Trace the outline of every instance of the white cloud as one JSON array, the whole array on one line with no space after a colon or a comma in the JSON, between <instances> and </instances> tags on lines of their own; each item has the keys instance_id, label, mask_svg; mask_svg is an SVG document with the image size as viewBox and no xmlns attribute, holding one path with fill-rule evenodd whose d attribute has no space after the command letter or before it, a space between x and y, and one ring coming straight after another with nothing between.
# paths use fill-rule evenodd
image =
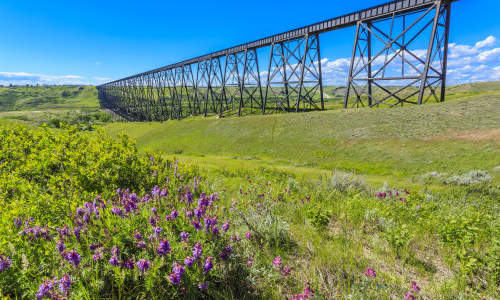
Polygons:
<instances>
[{"instance_id":1,"label":"white cloud","mask_svg":"<svg viewBox=\"0 0 500 300\"><path fill-rule=\"evenodd\" d=\"M24 72L0 72L0 85L7 85L11 84L20 85L31 84L29 85L40 84L55 84L59 85L66 84L79 84L77 85L88 84L82 80L85 79L81 76L75 75L57 75L59 76L40 74L32 74Z\"/></svg>"},{"instance_id":2,"label":"white cloud","mask_svg":"<svg viewBox=\"0 0 500 300\"><path fill-rule=\"evenodd\" d=\"M476 50L477 49L480 49L484 47L490 47L494 45L496 41L496 38L494 36L490 36L485 39L485 40L477 42L475 45Z\"/></svg>"}]
</instances>

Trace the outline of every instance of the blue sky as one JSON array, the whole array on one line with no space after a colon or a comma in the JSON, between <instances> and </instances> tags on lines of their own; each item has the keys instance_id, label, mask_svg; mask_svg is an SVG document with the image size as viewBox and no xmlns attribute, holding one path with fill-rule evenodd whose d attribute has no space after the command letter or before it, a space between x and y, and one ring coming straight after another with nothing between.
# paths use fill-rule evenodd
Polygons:
<instances>
[{"instance_id":1,"label":"blue sky","mask_svg":"<svg viewBox=\"0 0 500 300\"><path fill-rule=\"evenodd\" d=\"M46 83L50 84L79 83L97 84L151 69L203 54L358 10L387 2L387 0L337 1L316 1L308 2L291 0L287 1L220 1L216 2L198 1L95 1L91 0L83 1L37 1L1 0L0 5L0 27L2 31L0 47L0 84ZM450 41L450 82L455 83L475 81L500 80L500 28L497 14L500 9L500 0L461 0L453 5ZM346 60L350 57L355 30L351 28L325 34L321 41L327 82L334 84L345 79Z\"/></svg>"}]
</instances>

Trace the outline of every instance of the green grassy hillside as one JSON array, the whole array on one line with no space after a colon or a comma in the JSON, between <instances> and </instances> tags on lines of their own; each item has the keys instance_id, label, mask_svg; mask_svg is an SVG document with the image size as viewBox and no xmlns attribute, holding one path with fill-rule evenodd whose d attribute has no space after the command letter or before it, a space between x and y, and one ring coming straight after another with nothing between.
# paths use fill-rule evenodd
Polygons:
<instances>
[{"instance_id":1,"label":"green grassy hillside","mask_svg":"<svg viewBox=\"0 0 500 300\"><path fill-rule=\"evenodd\" d=\"M0 111L40 110L57 109L86 109L90 108L95 109L99 107L97 99L97 90L93 87L85 86L16 86L14 87L0 87Z\"/></svg>"},{"instance_id":2,"label":"green grassy hillside","mask_svg":"<svg viewBox=\"0 0 500 300\"><path fill-rule=\"evenodd\" d=\"M57 127L60 122L76 124L102 123L111 120L110 116L100 110L97 94L95 87L89 86L15 86L13 87L0 87L0 119L9 119L33 125L39 125L47 123Z\"/></svg>"},{"instance_id":3,"label":"green grassy hillside","mask_svg":"<svg viewBox=\"0 0 500 300\"><path fill-rule=\"evenodd\" d=\"M250 167L276 166L301 172L319 172L325 170L339 169L367 175L376 181L403 179L408 180L432 171L460 173L475 169L484 169L494 174L495 181L499 182L499 174L492 170L500 164L500 131L500 83L484 83L450 87L448 97L450 101L440 104L395 108L336 110L332 111L220 119L198 119L160 123L115 123L107 126L106 130L113 134L124 132L136 138L140 147L175 155L184 159L218 167L222 164L235 165L244 164Z\"/></svg>"}]
</instances>

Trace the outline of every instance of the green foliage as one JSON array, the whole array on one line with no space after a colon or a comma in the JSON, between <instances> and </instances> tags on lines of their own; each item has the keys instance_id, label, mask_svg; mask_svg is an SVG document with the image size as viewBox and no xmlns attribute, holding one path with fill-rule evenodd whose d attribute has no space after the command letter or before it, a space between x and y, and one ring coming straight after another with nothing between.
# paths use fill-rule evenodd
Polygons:
<instances>
[{"instance_id":1,"label":"green foliage","mask_svg":"<svg viewBox=\"0 0 500 300\"><path fill-rule=\"evenodd\" d=\"M404 224L400 225L392 224L386 230L384 234L387 240L394 250L397 256L400 257L405 249L406 250L410 243L411 236L410 231L408 225Z\"/></svg>"},{"instance_id":2,"label":"green foliage","mask_svg":"<svg viewBox=\"0 0 500 300\"><path fill-rule=\"evenodd\" d=\"M150 176L158 168L150 164L146 156L139 153L131 139L124 136L117 140L108 138L101 131L91 135L83 134L74 127L65 127L55 133L47 127L38 130L19 125L0 126L0 166L0 204L3 208L3 212L12 212L34 216L57 223L58 220L56 216L72 208L84 199L89 199L98 194L106 194L119 188L129 188L139 192L149 189L157 183L158 179Z\"/></svg>"},{"instance_id":3,"label":"green foliage","mask_svg":"<svg viewBox=\"0 0 500 300\"><path fill-rule=\"evenodd\" d=\"M307 211L307 216L312 225L318 230L321 231L326 230L324 229L328 226L331 216L332 218L332 212L330 209L326 209L326 208L319 204L315 204L310 207Z\"/></svg>"}]
</instances>

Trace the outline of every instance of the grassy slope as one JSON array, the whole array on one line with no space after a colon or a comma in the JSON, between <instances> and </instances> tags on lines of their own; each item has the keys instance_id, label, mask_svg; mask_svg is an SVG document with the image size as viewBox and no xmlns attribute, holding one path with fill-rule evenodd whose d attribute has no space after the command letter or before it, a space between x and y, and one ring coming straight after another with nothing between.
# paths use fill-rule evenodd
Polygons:
<instances>
[{"instance_id":1,"label":"grassy slope","mask_svg":"<svg viewBox=\"0 0 500 300\"><path fill-rule=\"evenodd\" d=\"M36 125L47 122L52 119L56 119L68 121L82 114L94 113L99 111L99 104L95 87L85 86L32 86L28 87L20 86L14 87L0 87L0 119L11 119L25 122Z\"/></svg>"},{"instance_id":2,"label":"grassy slope","mask_svg":"<svg viewBox=\"0 0 500 300\"><path fill-rule=\"evenodd\" d=\"M458 173L476 169L485 169L491 172L500 163L499 132L494 130L500 128L500 83L485 83L451 87L448 92L448 101L442 104L427 105L419 107L410 106L394 109L359 109L237 118L173 121L162 123L115 123L107 126L106 130L113 134L124 132L136 138L141 147L176 155L186 160L191 160L203 165L217 167L223 166L238 167L243 164L249 167L256 167L274 165L290 171L305 173L317 173L324 170L341 169L367 175L373 181L387 181L406 179L432 171ZM494 180L499 183L499 174L494 174Z\"/></svg>"},{"instance_id":3,"label":"grassy slope","mask_svg":"<svg viewBox=\"0 0 500 300\"><path fill-rule=\"evenodd\" d=\"M32 86L26 87L23 86L9 87L0 87L0 111L42 110L59 109L69 109L98 108L99 104L97 100L97 92L94 87L66 86Z\"/></svg>"}]
</instances>

